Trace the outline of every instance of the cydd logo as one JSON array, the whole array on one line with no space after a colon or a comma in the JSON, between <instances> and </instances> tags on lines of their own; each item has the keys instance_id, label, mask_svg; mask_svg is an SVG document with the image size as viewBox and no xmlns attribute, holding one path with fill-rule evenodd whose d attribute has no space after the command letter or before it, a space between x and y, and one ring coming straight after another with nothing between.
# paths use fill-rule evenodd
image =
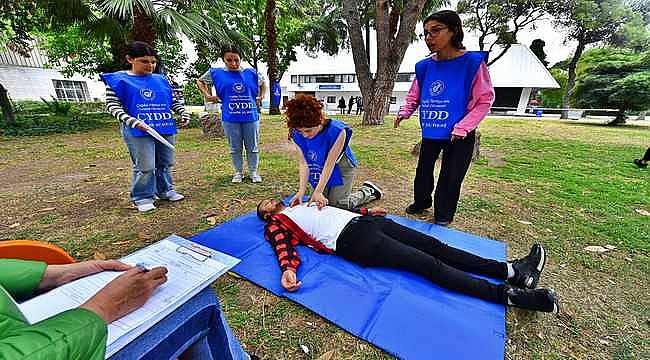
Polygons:
<instances>
[{"instance_id":1,"label":"cydd logo","mask_svg":"<svg viewBox=\"0 0 650 360\"><path fill-rule=\"evenodd\" d=\"M245 85L242 83L236 82L238 83L234 83L232 88L234 92L239 93L243 93L246 89Z\"/></svg>"},{"instance_id":2,"label":"cydd logo","mask_svg":"<svg viewBox=\"0 0 650 360\"><path fill-rule=\"evenodd\" d=\"M140 94L143 98L147 100L151 100L155 98L155 93L153 90L145 88L144 88L140 90Z\"/></svg>"},{"instance_id":3,"label":"cydd logo","mask_svg":"<svg viewBox=\"0 0 650 360\"><path fill-rule=\"evenodd\" d=\"M437 96L443 93L445 89L445 83L441 80L438 80L434 81L430 88L430 92L431 96Z\"/></svg>"}]
</instances>

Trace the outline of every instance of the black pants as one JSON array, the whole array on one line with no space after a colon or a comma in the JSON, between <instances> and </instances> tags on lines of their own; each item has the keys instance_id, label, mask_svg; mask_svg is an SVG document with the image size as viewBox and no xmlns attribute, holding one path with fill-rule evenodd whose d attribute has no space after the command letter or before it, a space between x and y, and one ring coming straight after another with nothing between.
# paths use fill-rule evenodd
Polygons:
<instances>
[{"instance_id":1,"label":"black pants","mask_svg":"<svg viewBox=\"0 0 650 360\"><path fill-rule=\"evenodd\" d=\"M649 147L646 151L642 160L648 162L650 162L650 149Z\"/></svg>"},{"instance_id":2,"label":"black pants","mask_svg":"<svg viewBox=\"0 0 650 360\"><path fill-rule=\"evenodd\" d=\"M507 264L495 260L486 259L447 245L432 237L382 217L362 216L352 220L338 237L336 254L350 261L365 267L383 267L399 269L420 275L445 288L495 303L506 304L505 285L497 285L471 275L467 272L503 280L507 279Z\"/></svg>"},{"instance_id":3,"label":"black pants","mask_svg":"<svg viewBox=\"0 0 650 360\"><path fill-rule=\"evenodd\" d=\"M435 163L441 152L443 153L441 169L435 190L434 201L434 216L436 221L444 221L451 222L455 214L460 194L461 186L470 164L475 141L475 132L471 131L464 139L459 139L454 141L444 140L422 139L416 174L414 181L414 203L417 208L423 209L430 208L432 204L432 193L434 189L434 169Z\"/></svg>"}]
</instances>

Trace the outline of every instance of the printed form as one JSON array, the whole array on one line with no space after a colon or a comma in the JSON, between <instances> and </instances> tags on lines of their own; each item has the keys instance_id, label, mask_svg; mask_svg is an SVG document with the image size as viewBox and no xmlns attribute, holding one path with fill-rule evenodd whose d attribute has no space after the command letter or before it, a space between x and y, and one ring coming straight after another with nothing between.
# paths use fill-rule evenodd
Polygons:
<instances>
[{"instance_id":1,"label":"printed form","mask_svg":"<svg viewBox=\"0 0 650 360\"><path fill-rule=\"evenodd\" d=\"M241 260L199 245L178 236L173 235L165 239L151 245L121 259L122 262L132 265L143 264L148 268L163 266L168 269L168 281L157 289L143 307L109 325L106 358L110 356L130 342L216 280L220 276L237 264ZM67 310L78 307L89 299L109 282L121 274L121 272L102 272L69 283L20 304L19 308L30 323L35 323Z\"/></svg>"}]
</instances>

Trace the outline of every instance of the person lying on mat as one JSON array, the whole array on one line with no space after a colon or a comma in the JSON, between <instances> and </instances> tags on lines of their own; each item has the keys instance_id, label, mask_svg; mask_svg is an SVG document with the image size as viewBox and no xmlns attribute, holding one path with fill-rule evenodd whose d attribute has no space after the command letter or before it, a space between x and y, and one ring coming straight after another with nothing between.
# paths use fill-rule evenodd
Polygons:
<instances>
[{"instance_id":1,"label":"person lying on mat","mask_svg":"<svg viewBox=\"0 0 650 360\"><path fill-rule=\"evenodd\" d=\"M552 289L536 288L546 260L546 253L541 245L535 243L526 257L509 262L502 262L481 257L447 245L433 237L399 224L385 217L387 210L377 207L368 209L362 208L351 211L329 206L319 209L314 205L301 204L293 207L285 206L280 200L270 198L261 201L257 207L257 216L266 222L264 236L272 245L277 256L282 273L281 284L287 291L295 291L302 285L295 275L301 262L296 247L300 244L308 246L318 252L338 255L347 260L365 267L387 267L411 272L422 276L442 287L491 302L532 310L557 313L559 309L558 297ZM506 281L502 284L497 284L472 276L468 272Z\"/></svg>"}]
</instances>

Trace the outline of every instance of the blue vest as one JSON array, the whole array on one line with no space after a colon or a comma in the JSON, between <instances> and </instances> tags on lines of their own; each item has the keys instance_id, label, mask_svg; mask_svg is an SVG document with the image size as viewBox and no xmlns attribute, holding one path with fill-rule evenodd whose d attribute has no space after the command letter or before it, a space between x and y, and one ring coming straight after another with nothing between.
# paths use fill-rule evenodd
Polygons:
<instances>
[{"instance_id":1,"label":"blue vest","mask_svg":"<svg viewBox=\"0 0 650 360\"><path fill-rule=\"evenodd\" d=\"M416 76L420 90L420 106L419 115L423 138L434 139L450 139L453 128L467 113L467 107L471 94L473 81L480 66L487 57L487 52L469 51L456 58L448 60L434 60L430 57L420 61L415 66Z\"/></svg>"},{"instance_id":2,"label":"blue vest","mask_svg":"<svg viewBox=\"0 0 650 360\"><path fill-rule=\"evenodd\" d=\"M144 122L161 134L169 135L177 133L176 123L171 110L173 100L172 93L172 89L166 77L159 74L152 74L140 76L136 75L129 75L125 70L112 73L105 73L100 75L101 80L114 91L124 106L129 115ZM148 134L136 128L130 128L132 135L138 137L147 136Z\"/></svg>"},{"instance_id":3,"label":"blue vest","mask_svg":"<svg viewBox=\"0 0 650 360\"><path fill-rule=\"evenodd\" d=\"M356 160L349 144L352 134L352 130L344 123L340 121L332 119L314 138L308 139L295 129L291 129L291 139L300 147L309 168L309 181L314 189L317 187L325 163L330 150L336 141L342 131L346 131L346 136L344 150L345 156L349 159L353 166L356 166ZM338 163L336 163L326 187L328 188L343 185L343 181Z\"/></svg>"},{"instance_id":4,"label":"blue vest","mask_svg":"<svg viewBox=\"0 0 650 360\"><path fill-rule=\"evenodd\" d=\"M259 120L259 115L257 109L256 98L259 92L258 75L256 71L252 69L245 69L241 71L231 71L221 68L211 68L210 73L217 95L222 100L222 121L231 122L253 122Z\"/></svg>"}]
</instances>

